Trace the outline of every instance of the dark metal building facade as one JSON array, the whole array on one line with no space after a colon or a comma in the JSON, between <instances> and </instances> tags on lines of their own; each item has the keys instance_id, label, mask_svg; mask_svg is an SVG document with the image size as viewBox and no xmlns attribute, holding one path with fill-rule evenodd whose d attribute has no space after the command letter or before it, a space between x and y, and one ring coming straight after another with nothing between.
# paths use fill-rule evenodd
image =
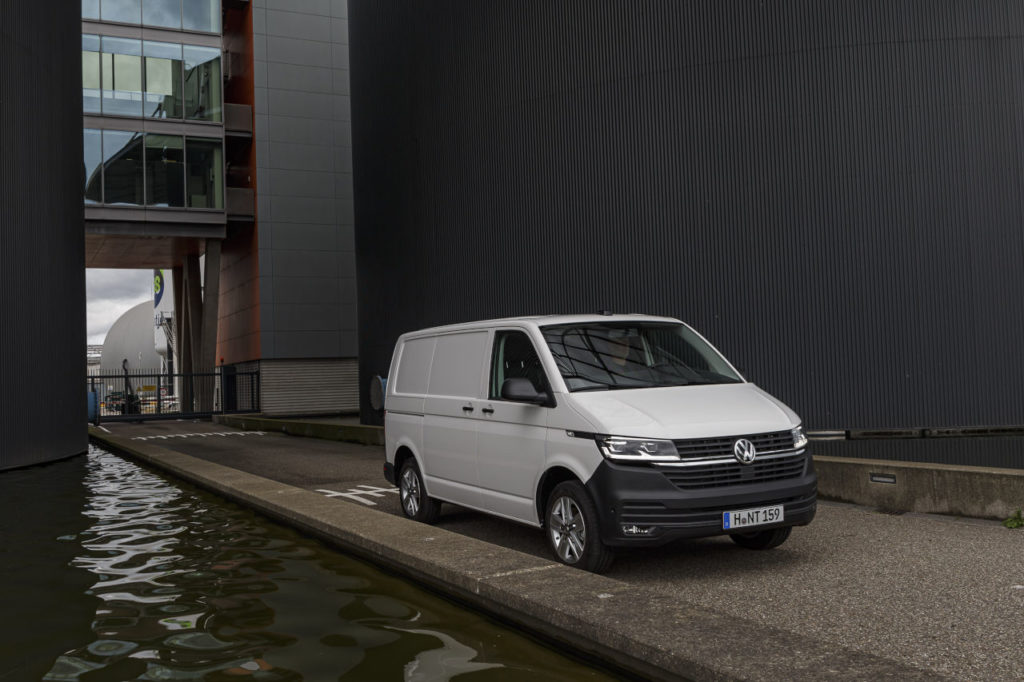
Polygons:
<instances>
[{"instance_id":1,"label":"dark metal building facade","mask_svg":"<svg viewBox=\"0 0 1024 682\"><path fill-rule=\"evenodd\" d=\"M394 340L405 331L436 324L517 314L609 310L675 315L699 329L757 383L792 406L812 429L891 429L1024 424L1024 375L1019 358L1024 330L1024 177L1024 5L1002 1L766 2L599 0L480 2L473 0L353 0L350 6L361 383L387 371ZM363 419L375 419L364 399Z\"/></svg>"},{"instance_id":2,"label":"dark metal building facade","mask_svg":"<svg viewBox=\"0 0 1024 682\"><path fill-rule=\"evenodd\" d=\"M81 384L85 371L85 283L84 270L80 4L69 2L50 3L0 0L0 358L0 470L79 454L86 450L86 396Z\"/></svg>"}]
</instances>

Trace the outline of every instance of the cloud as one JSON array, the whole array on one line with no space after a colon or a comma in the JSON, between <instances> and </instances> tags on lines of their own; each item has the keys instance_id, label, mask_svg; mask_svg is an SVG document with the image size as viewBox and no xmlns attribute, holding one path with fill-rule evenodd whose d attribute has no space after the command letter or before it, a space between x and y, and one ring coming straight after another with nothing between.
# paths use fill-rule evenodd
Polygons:
<instances>
[{"instance_id":1,"label":"cloud","mask_svg":"<svg viewBox=\"0 0 1024 682\"><path fill-rule=\"evenodd\" d=\"M141 302L153 299L153 270L101 269L86 269L87 322L87 344L102 344L109 329L124 312Z\"/></svg>"}]
</instances>

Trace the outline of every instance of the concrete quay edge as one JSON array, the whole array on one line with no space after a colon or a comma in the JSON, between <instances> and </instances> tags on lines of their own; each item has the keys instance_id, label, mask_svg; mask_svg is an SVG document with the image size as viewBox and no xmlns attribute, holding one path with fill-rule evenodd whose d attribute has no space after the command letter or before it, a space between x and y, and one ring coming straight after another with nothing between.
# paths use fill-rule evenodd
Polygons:
<instances>
[{"instance_id":1,"label":"concrete quay edge","mask_svg":"<svg viewBox=\"0 0 1024 682\"><path fill-rule=\"evenodd\" d=\"M358 424L336 424L314 419L286 418L274 418L257 415L214 415L213 422L245 430L274 431L284 433L289 435L355 443L366 445L384 445L383 427Z\"/></svg>"},{"instance_id":2,"label":"concrete quay edge","mask_svg":"<svg viewBox=\"0 0 1024 682\"><path fill-rule=\"evenodd\" d=\"M344 502L328 501L316 493L146 443L134 443L90 428L90 438L101 445L225 497L506 622L510 622L545 639L568 645L576 652L642 678L657 680L946 680L936 672L722 614L688 603L671 601L663 592L640 588L434 527L418 524L398 516Z\"/></svg>"},{"instance_id":3,"label":"concrete quay edge","mask_svg":"<svg viewBox=\"0 0 1024 682\"><path fill-rule=\"evenodd\" d=\"M1024 470L867 459L849 457L815 456L814 462L818 477L818 491L821 498L880 508L884 510L941 514L978 518L1005 519L1024 506Z\"/></svg>"}]
</instances>

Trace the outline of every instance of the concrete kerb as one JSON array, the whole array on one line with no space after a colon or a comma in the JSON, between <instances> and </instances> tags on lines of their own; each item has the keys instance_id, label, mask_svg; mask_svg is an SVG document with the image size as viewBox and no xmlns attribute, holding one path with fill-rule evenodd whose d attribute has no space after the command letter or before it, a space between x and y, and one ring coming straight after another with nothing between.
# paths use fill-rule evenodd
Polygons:
<instances>
[{"instance_id":1,"label":"concrete kerb","mask_svg":"<svg viewBox=\"0 0 1024 682\"><path fill-rule=\"evenodd\" d=\"M214 415L213 422L246 430L274 431L296 436L307 437L369 445L384 445L383 428L376 426L357 424L337 424L314 419L284 418L273 418L256 415Z\"/></svg>"},{"instance_id":2,"label":"concrete kerb","mask_svg":"<svg viewBox=\"0 0 1024 682\"><path fill-rule=\"evenodd\" d=\"M1024 506L1024 470L977 467L839 457L814 456L814 461L819 480L819 495L823 498L880 508L885 510L943 514L979 518L1005 519Z\"/></svg>"},{"instance_id":3,"label":"concrete kerb","mask_svg":"<svg viewBox=\"0 0 1024 682\"><path fill-rule=\"evenodd\" d=\"M592 574L376 510L323 498L319 494L145 443L130 442L92 429L89 436L104 446L245 505L383 567L550 640L564 643L581 653L646 678L661 680L926 680L940 679L936 673L725 615L687 603L670 601L665 594Z\"/></svg>"}]
</instances>

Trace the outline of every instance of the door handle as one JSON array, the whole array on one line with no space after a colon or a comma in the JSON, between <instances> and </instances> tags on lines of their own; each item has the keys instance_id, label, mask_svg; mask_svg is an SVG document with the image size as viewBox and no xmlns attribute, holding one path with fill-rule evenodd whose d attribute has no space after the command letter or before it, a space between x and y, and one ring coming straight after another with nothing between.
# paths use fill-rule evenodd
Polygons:
<instances>
[{"instance_id":1,"label":"door handle","mask_svg":"<svg viewBox=\"0 0 1024 682\"><path fill-rule=\"evenodd\" d=\"M493 407L485 407L482 409L482 413L487 414L489 415L494 413L494 411L495 411Z\"/></svg>"},{"instance_id":2,"label":"door handle","mask_svg":"<svg viewBox=\"0 0 1024 682\"><path fill-rule=\"evenodd\" d=\"M464 405L461 409L465 412L473 412L475 408L471 405Z\"/></svg>"}]
</instances>

